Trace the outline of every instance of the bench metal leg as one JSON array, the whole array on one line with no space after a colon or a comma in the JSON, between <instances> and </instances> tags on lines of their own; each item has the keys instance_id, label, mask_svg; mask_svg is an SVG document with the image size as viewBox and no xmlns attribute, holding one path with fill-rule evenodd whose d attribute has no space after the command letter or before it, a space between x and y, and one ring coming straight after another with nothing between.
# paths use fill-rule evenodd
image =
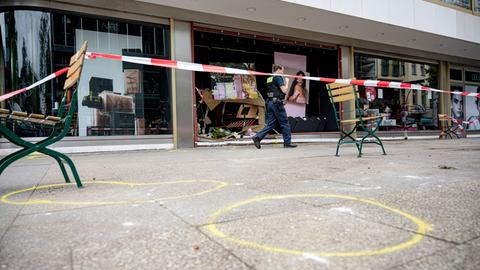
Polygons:
<instances>
[{"instance_id":1,"label":"bench metal leg","mask_svg":"<svg viewBox=\"0 0 480 270\"><path fill-rule=\"evenodd\" d=\"M360 155L363 148L363 144L366 143L374 143L380 146L382 150L383 154L383 155L387 155L384 148L383 143L377 135L375 134L379 127L382 120L382 118L381 118L377 121L375 129L369 130L368 130L364 124L362 124L362 128L368 133L361 139L360 146ZM369 142L365 142L366 139L370 137L372 137L377 141Z\"/></svg>"},{"instance_id":2,"label":"bench metal leg","mask_svg":"<svg viewBox=\"0 0 480 270\"><path fill-rule=\"evenodd\" d=\"M34 144L26 141L22 139L0 123L0 133L4 135L9 141L19 146L24 148L13 153L0 160L0 174L13 162L22 158L34 152L39 152L47 155L55 159L59 165L65 180L68 183L70 183L70 179L63 163L63 160L68 164L72 172L74 178L78 187L82 187L82 182L81 184L80 178L72 160L64 154L58 152L45 147L52 144L63 138L65 134L61 133L55 136L53 135L41 141Z\"/></svg>"},{"instance_id":3,"label":"bench metal leg","mask_svg":"<svg viewBox=\"0 0 480 270\"><path fill-rule=\"evenodd\" d=\"M342 129L340 129L341 133L341 137L337 143L336 156L340 156L338 154L340 145L345 144L355 144L356 147L359 152L359 156L361 156L361 149L359 144L356 139L352 137L352 134L356 131L358 127L358 123L356 123L352 130L350 132L346 132ZM350 141L345 141L346 138L350 138L352 140Z\"/></svg>"}]
</instances>

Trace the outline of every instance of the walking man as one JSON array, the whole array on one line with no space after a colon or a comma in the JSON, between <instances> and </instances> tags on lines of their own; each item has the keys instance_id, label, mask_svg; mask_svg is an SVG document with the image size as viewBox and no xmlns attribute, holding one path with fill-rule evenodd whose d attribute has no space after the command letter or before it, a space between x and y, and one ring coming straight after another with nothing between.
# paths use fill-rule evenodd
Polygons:
<instances>
[{"instance_id":1,"label":"walking man","mask_svg":"<svg viewBox=\"0 0 480 270\"><path fill-rule=\"evenodd\" d=\"M289 79L281 76L275 76L267 78L267 125L252 138L256 148L260 149L261 147L260 141L266 136L268 132L275 128L277 120L282 128L282 132L285 148L294 148L298 146L291 143L291 131L284 105L285 94L287 93L288 89L287 87ZM284 67L280 65L274 65L273 70L275 74L284 74Z\"/></svg>"}]
</instances>

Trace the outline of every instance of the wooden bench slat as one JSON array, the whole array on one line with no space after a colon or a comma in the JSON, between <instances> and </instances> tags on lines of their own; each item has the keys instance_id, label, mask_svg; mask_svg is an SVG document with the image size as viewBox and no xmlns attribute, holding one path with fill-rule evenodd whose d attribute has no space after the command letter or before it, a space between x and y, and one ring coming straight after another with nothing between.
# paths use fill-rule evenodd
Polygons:
<instances>
[{"instance_id":1,"label":"wooden bench slat","mask_svg":"<svg viewBox=\"0 0 480 270\"><path fill-rule=\"evenodd\" d=\"M443 114L438 114L438 119L441 121L446 121L451 119L447 116L449 115Z\"/></svg>"},{"instance_id":2,"label":"wooden bench slat","mask_svg":"<svg viewBox=\"0 0 480 270\"><path fill-rule=\"evenodd\" d=\"M28 116L30 118L41 119L45 119L45 115L39 114L35 114L33 113Z\"/></svg>"},{"instance_id":3,"label":"wooden bench slat","mask_svg":"<svg viewBox=\"0 0 480 270\"><path fill-rule=\"evenodd\" d=\"M336 89L331 91L332 95L332 96L345 95L343 94L353 93L355 88L352 86L346 86L348 87L344 87Z\"/></svg>"},{"instance_id":4,"label":"wooden bench slat","mask_svg":"<svg viewBox=\"0 0 480 270\"><path fill-rule=\"evenodd\" d=\"M332 90L339 88L345 87L350 85L348 84L332 83L326 85Z\"/></svg>"},{"instance_id":5,"label":"wooden bench slat","mask_svg":"<svg viewBox=\"0 0 480 270\"><path fill-rule=\"evenodd\" d=\"M27 112L13 111L12 112L12 116L17 116L26 117L28 116Z\"/></svg>"},{"instance_id":6,"label":"wooden bench slat","mask_svg":"<svg viewBox=\"0 0 480 270\"><path fill-rule=\"evenodd\" d=\"M80 77L82 69L86 51L87 47L87 42L85 42L81 48L75 55L71 57L70 64L70 68L67 74L67 78L64 85L64 90L68 89L75 85L80 79Z\"/></svg>"},{"instance_id":7,"label":"wooden bench slat","mask_svg":"<svg viewBox=\"0 0 480 270\"><path fill-rule=\"evenodd\" d=\"M9 110L7 109L0 108L0 114L9 114Z\"/></svg>"},{"instance_id":8,"label":"wooden bench slat","mask_svg":"<svg viewBox=\"0 0 480 270\"><path fill-rule=\"evenodd\" d=\"M344 101L351 100L355 99L355 94L351 93L353 94L344 95L333 97L333 100L335 103Z\"/></svg>"},{"instance_id":9,"label":"wooden bench slat","mask_svg":"<svg viewBox=\"0 0 480 270\"><path fill-rule=\"evenodd\" d=\"M86 53L87 43L85 42L78 52L73 55L70 59L70 61L69 65L71 66L78 60L83 60L85 53Z\"/></svg>"},{"instance_id":10,"label":"wooden bench slat","mask_svg":"<svg viewBox=\"0 0 480 270\"><path fill-rule=\"evenodd\" d=\"M61 119L60 117L52 116L48 116L44 119L57 122L61 120Z\"/></svg>"},{"instance_id":11,"label":"wooden bench slat","mask_svg":"<svg viewBox=\"0 0 480 270\"><path fill-rule=\"evenodd\" d=\"M67 78L71 77L71 75L75 73L77 70L83 66L83 61L77 61L71 66L70 67L67 73Z\"/></svg>"},{"instance_id":12,"label":"wooden bench slat","mask_svg":"<svg viewBox=\"0 0 480 270\"><path fill-rule=\"evenodd\" d=\"M371 117L362 117L362 118L360 121L360 118L346 120L342 120L339 122L344 123L350 123L359 122L362 120L363 121L367 121L374 120L384 117L382 116L373 116Z\"/></svg>"},{"instance_id":13,"label":"wooden bench slat","mask_svg":"<svg viewBox=\"0 0 480 270\"><path fill-rule=\"evenodd\" d=\"M78 70L65 81L64 88L65 90L70 88L76 84L79 80L80 79L81 69L76 69Z\"/></svg>"}]
</instances>

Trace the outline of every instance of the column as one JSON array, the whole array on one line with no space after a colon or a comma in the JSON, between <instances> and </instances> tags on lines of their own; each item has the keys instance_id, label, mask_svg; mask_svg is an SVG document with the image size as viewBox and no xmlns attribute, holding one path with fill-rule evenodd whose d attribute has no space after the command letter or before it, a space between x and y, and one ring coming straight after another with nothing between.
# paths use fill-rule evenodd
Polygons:
<instances>
[{"instance_id":1,"label":"column","mask_svg":"<svg viewBox=\"0 0 480 270\"><path fill-rule=\"evenodd\" d=\"M195 99L193 85L194 72L172 69L172 89L173 123L173 141L175 149L188 148L194 148L194 111L193 111ZM171 34L171 51L172 59L179 61L192 62L192 41L191 26L190 22L178 21L170 18Z\"/></svg>"}]
</instances>

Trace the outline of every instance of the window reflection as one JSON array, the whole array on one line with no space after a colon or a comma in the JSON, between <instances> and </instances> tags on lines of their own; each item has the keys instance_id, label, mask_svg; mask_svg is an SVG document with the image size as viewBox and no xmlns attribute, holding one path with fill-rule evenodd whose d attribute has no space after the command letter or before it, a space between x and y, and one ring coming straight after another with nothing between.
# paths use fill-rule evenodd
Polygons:
<instances>
[{"instance_id":1,"label":"window reflection","mask_svg":"<svg viewBox=\"0 0 480 270\"><path fill-rule=\"evenodd\" d=\"M38 11L7 11L2 14L0 25L1 30L2 58L3 74L2 78L5 92L9 92L15 90L25 87L35 82L51 73L50 56L51 58L51 33L50 14ZM38 87L36 91L26 92L11 98L1 106L30 113L35 112L45 114L50 113L52 109L52 84L49 82ZM25 136L44 136L44 131L25 126L29 124L15 124L14 130L20 135Z\"/></svg>"},{"instance_id":2,"label":"window reflection","mask_svg":"<svg viewBox=\"0 0 480 270\"><path fill-rule=\"evenodd\" d=\"M169 31L167 27L147 25L105 19L36 11L17 10L0 13L0 94L19 89L39 80L56 70L68 66L70 58L86 39L89 43L89 51L137 56L164 58L168 57L168 41ZM78 88L79 94L78 114L76 126L72 134L82 136L117 135L171 134L172 130L171 126L170 85L169 70L162 68L128 64L122 62L98 59L85 62L81 80ZM63 95L63 77L51 81L29 92L17 96L2 104L2 107L31 113L54 114ZM13 127L20 136L45 136L44 131L29 127Z\"/></svg>"},{"instance_id":3,"label":"window reflection","mask_svg":"<svg viewBox=\"0 0 480 270\"><path fill-rule=\"evenodd\" d=\"M471 9L471 0L441 0L444 2L448 4L454 5L460 7L468 9Z\"/></svg>"},{"instance_id":4,"label":"window reflection","mask_svg":"<svg viewBox=\"0 0 480 270\"><path fill-rule=\"evenodd\" d=\"M389 116L383 121L383 128L391 130L405 127L417 130L422 129L435 129L437 126L436 120L438 112L438 93L407 89L387 89L368 87L359 87L361 96L363 109L377 113L385 113ZM435 88L437 87L438 75L438 67L435 65L430 65L408 62L396 59L383 58L360 54L355 54L355 77L358 79L391 81L418 84ZM373 61L374 65L370 65Z\"/></svg>"}]
</instances>

